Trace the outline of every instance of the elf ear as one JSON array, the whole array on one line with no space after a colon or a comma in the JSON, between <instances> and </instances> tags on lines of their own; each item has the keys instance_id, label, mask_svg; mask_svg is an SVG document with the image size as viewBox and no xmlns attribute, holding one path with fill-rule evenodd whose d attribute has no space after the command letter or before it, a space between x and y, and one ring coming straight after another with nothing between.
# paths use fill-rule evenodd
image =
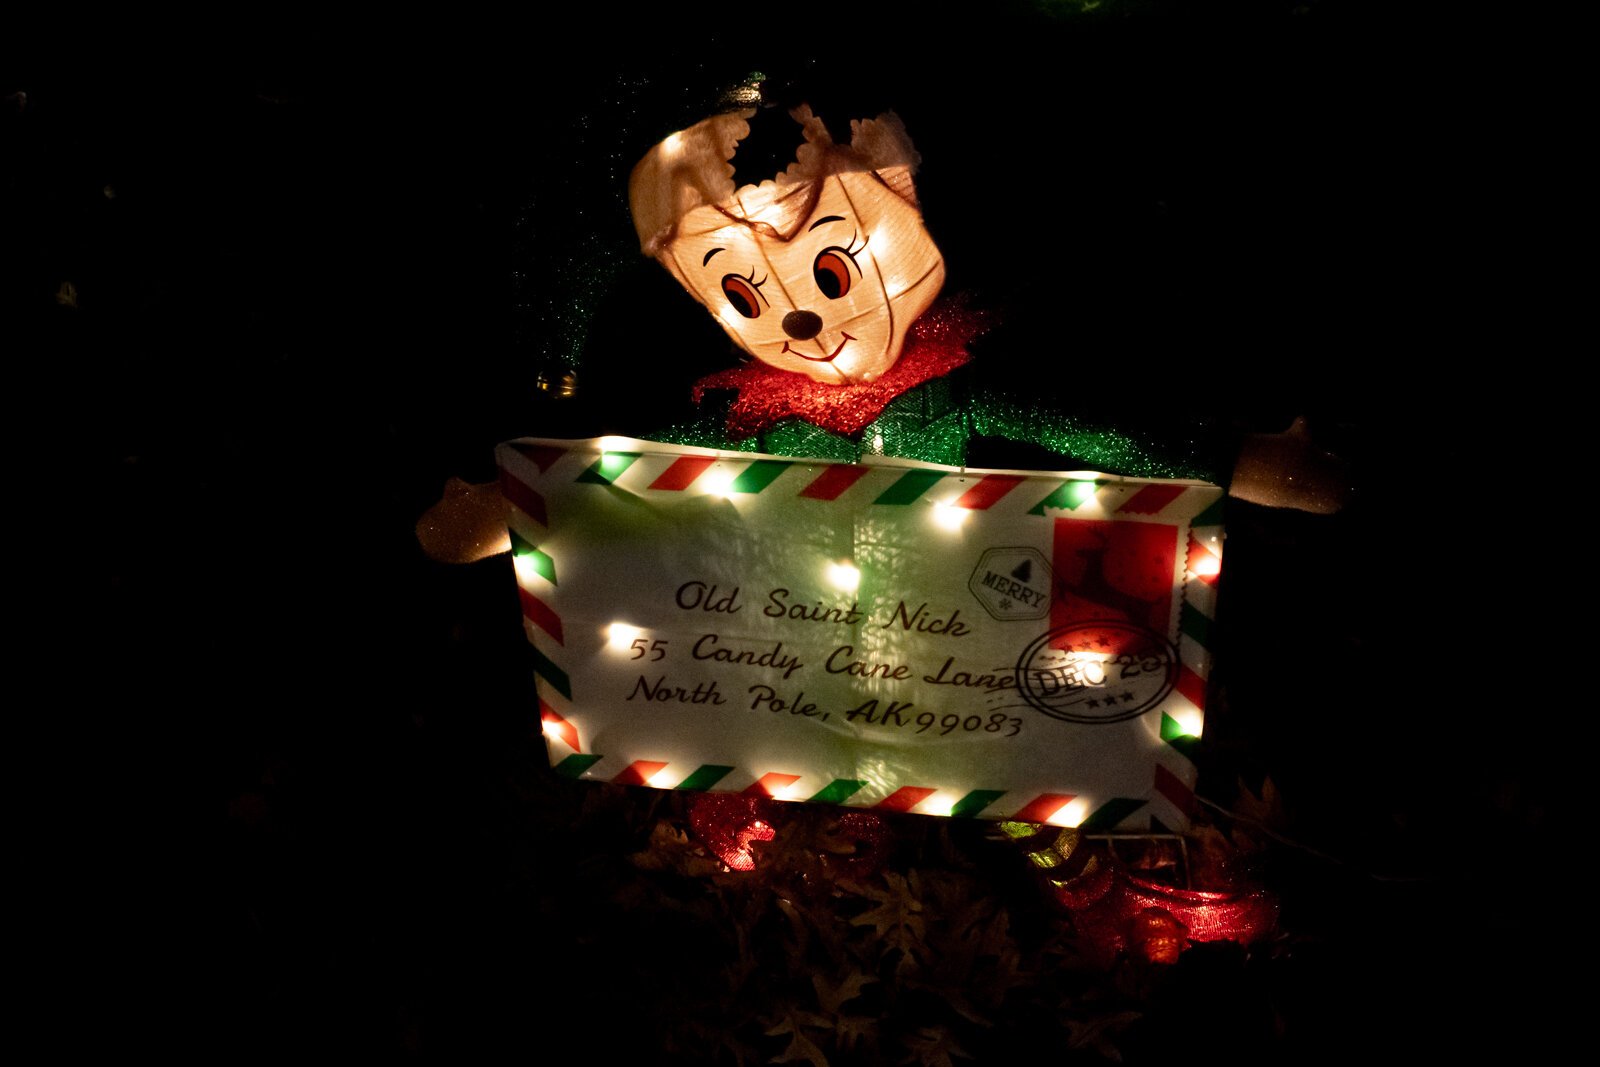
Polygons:
<instances>
[{"instance_id":1,"label":"elf ear","mask_svg":"<svg viewBox=\"0 0 1600 1067\"><path fill-rule=\"evenodd\" d=\"M900 118L893 112L887 112L874 119L852 120L850 151L858 160L866 163L883 182L903 200L915 208L919 207L912 177L915 169L921 160Z\"/></svg>"},{"instance_id":2,"label":"elf ear","mask_svg":"<svg viewBox=\"0 0 1600 1067\"><path fill-rule=\"evenodd\" d=\"M878 178L903 200L911 206L920 210L913 179L913 167L905 164L881 169L874 172Z\"/></svg>"},{"instance_id":3,"label":"elf ear","mask_svg":"<svg viewBox=\"0 0 1600 1067\"><path fill-rule=\"evenodd\" d=\"M734 194L732 158L739 142L750 133L747 119L754 114L754 109L715 115L667 137L645 154L630 174L629 189L630 208L644 254L655 257L670 240L680 219L699 206L723 203Z\"/></svg>"}]
</instances>

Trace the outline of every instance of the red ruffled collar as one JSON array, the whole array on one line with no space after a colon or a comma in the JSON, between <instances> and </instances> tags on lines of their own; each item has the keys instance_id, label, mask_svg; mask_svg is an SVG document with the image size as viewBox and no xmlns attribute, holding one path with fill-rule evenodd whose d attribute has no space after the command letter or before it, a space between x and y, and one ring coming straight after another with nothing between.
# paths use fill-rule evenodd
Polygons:
<instances>
[{"instance_id":1,"label":"red ruffled collar","mask_svg":"<svg viewBox=\"0 0 1600 1067\"><path fill-rule=\"evenodd\" d=\"M966 345L988 326L988 314L968 308L963 300L946 300L934 306L911 326L900 358L889 371L873 381L842 386L814 382L804 376L756 362L707 375L694 384L692 396L698 404L708 390L733 389L738 393L727 415L727 430L735 440L766 430L783 419L797 417L841 436L857 433L878 417L893 399L923 383L946 374L970 361Z\"/></svg>"}]
</instances>

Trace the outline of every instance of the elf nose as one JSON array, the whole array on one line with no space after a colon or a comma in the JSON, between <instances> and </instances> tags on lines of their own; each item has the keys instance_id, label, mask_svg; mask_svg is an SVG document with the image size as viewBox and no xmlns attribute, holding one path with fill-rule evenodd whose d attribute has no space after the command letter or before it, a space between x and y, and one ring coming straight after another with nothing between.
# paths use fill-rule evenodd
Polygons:
<instances>
[{"instance_id":1,"label":"elf nose","mask_svg":"<svg viewBox=\"0 0 1600 1067\"><path fill-rule=\"evenodd\" d=\"M786 314L782 321L782 328L792 339L804 341L814 338L822 329L822 320L816 313L806 310L795 310Z\"/></svg>"}]
</instances>

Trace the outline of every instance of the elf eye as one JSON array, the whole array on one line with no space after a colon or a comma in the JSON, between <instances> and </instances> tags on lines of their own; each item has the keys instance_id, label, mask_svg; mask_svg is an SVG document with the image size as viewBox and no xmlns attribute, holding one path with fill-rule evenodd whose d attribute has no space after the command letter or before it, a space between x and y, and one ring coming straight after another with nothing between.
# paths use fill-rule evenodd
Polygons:
<instances>
[{"instance_id":1,"label":"elf eye","mask_svg":"<svg viewBox=\"0 0 1600 1067\"><path fill-rule=\"evenodd\" d=\"M813 271L814 279L819 290L830 299L839 299L848 293L851 285L851 269L854 263L846 250L838 248L823 249L814 262Z\"/></svg>"},{"instance_id":2,"label":"elf eye","mask_svg":"<svg viewBox=\"0 0 1600 1067\"><path fill-rule=\"evenodd\" d=\"M723 277L721 287L730 304L744 317L753 319L759 316L761 310L755 286L745 277L737 274L730 274Z\"/></svg>"}]
</instances>

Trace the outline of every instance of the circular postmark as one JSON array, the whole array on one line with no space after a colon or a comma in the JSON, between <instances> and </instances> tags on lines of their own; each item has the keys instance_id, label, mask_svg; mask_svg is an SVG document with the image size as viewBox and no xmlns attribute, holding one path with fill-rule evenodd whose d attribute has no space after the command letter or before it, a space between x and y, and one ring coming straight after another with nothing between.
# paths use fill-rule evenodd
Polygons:
<instances>
[{"instance_id":1,"label":"circular postmark","mask_svg":"<svg viewBox=\"0 0 1600 1067\"><path fill-rule=\"evenodd\" d=\"M1065 721L1089 724L1109 724L1138 717L1157 705L1171 693L1178 679L1179 659L1175 646L1161 634L1122 620L1080 620L1045 633L1026 647L1015 668L1018 691L1030 706L1048 716Z\"/></svg>"}]
</instances>

